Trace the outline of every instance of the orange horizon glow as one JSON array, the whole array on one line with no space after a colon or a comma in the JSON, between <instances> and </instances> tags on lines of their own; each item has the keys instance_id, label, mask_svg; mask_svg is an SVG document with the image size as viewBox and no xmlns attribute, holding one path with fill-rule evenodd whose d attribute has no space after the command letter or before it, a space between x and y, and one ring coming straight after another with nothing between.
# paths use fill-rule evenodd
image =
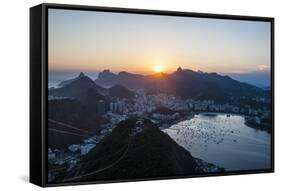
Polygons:
<instances>
[{"instance_id":1,"label":"orange horizon glow","mask_svg":"<svg viewBox=\"0 0 281 191\"><path fill-rule=\"evenodd\" d=\"M48 65L50 70L97 71L103 71L105 68L115 72L125 71L140 74L149 74L162 72L167 73L174 72L180 65L183 69L200 70L206 72L227 72L244 73L258 71L265 71L270 69L270 22L263 22L198 18L146 15L111 13L88 11L62 10L50 9L48 21Z\"/></svg>"}]
</instances>

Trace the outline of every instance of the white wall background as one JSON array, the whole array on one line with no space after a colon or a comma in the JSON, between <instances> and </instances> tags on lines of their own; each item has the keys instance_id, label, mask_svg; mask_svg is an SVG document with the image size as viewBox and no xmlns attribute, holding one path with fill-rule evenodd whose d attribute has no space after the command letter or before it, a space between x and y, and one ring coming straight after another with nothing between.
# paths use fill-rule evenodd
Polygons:
<instances>
[{"instance_id":1,"label":"white wall background","mask_svg":"<svg viewBox=\"0 0 281 191\"><path fill-rule=\"evenodd\" d=\"M40 188L28 183L29 165L29 152L28 148L29 142L29 7L42 3L44 1L1 0L0 23L0 111L0 190L40 190ZM190 190L194 189L199 190L231 190L269 190L280 187L281 174L280 157L280 130L281 120L279 116L281 110L280 106L281 86L280 46L281 16L279 1L275 0L230 0L232 1L220 0L205 1L203 0L158 0L64 0L50 1L46 0L45 2L92 5L101 6L168 10L194 12L265 16L275 17L276 21L275 37L276 51L275 49L276 97L275 103L276 115L275 127L276 147L276 173L272 174L245 175L221 177L200 178L157 181L151 181L132 183L121 183L97 185L77 186L54 188L48 188L44 190L120 190L124 191L128 190L132 191L145 190Z\"/></svg>"}]
</instances>

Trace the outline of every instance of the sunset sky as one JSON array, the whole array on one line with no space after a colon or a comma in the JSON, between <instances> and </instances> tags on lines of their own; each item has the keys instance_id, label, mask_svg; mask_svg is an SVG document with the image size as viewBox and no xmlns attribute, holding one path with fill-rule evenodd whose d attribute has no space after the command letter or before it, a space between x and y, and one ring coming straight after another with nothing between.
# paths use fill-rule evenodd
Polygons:
<instances>
[{"instance_id":1,"label":"sunset sky","mask_svg":"<svg viewBox=\"0 0 281 191\"><path fill-rule=\"evenodd\" d=\"M124 71L149 74L157 71L170 72L175 70L179 66L190 69L210 72L233 73L247 73L268 71L270 67L270 22L265 22L243 21L216 19L196 18L169 16L163 16L117 13L112 13L54 9L49 9L49 69L62 71L66 70L77 71L100 71L104 69L109 69L115 72Z\"/></svg>"}]
</instances>

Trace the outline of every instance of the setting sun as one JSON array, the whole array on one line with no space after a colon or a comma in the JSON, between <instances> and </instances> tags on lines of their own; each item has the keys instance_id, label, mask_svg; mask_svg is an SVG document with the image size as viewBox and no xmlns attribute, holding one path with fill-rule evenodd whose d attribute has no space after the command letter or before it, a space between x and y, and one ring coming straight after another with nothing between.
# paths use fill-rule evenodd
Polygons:
<instances>
[{"instance_id":1,"label":"setting sun","mask_svg":"<svg viewBox=\"0 0 281 191\"><path fill-rule=\"evenodd\" d=\"M164 70L164 69L163 65L159 64L156 64L153 69L155 72L163 72Z\"/></svg>"}]
</instances>

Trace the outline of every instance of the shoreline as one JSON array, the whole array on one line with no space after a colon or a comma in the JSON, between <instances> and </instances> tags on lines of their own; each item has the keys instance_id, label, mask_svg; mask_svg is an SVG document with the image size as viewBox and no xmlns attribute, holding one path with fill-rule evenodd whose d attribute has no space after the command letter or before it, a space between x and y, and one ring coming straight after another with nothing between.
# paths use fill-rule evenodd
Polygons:
<instances>
[{"instance_id":1,"label":"shoreline","mask_svg":"<svg viewBox=\"0 0 281 191\"><path fill-rule=\"evenodd\" d=\"M177 119L167 123L164 123L158 127L161 131L162 130L170 128L170 127L183 121L189 120L193 119L196 114L196 113L193 112L188 115L183 117L184 118Z\"/></svg>"},{"instance_id":2,"label":"shoreline","mask_svg":"<svg viewBox=\"0 0 281 191\"><path fill-rule=\"evenodd\" d=\"M203 114L204 115L208 116L225 115L231 115L242 116L245 120L244 124L248 127L251 128L258 130L265 131L266 131L269 133L271 133L271 126L268 124L256 124L252 122L252 119L255 117L245 115L243 114L232 113L218 112L211 112L208 111L204 112L192 112L186 116L183 117L183 118L172 121L168 123L164 123L164 124L159 126L159 129L162 130L169 128L174 125L180 123L180 122L193 119L195 115Z\"/></svg>"},{"instance_id":3,"label":"shoreline","mask_svg":"<svg viewBox=\"0 0 281 191\"><path fill-rule=\"evenodd\" d=\"M223 167L218 166L212 163L210 163L202 159L197 158L193 156L192 156L193 158L196 162L196 173L213 173L226 172L225 168ZM202 113L193 112L188 115L183 117L183 118L175 120L169 123L169 126L167 127L160 126L159 128L162 132L162 130L170 128L170 127L183 121L189 120L193 119L195 115L201 114ZM184 148L186 150L192 154L190 151Z\"/></svg>"},{"instance_id":4,"label":"shoreline","mask_svg":"<svg viewBox=\"0 0 281 191\"><path fill-rule=\"evenodd\" d=\"M267 133L271 134L272 130L271 126L268 124L257 124L252 121L254 119L252 118L248 118L247 120L245 116L245 120L244 124L249 127L254 129L269 132Z\"/></svg>"},{"instance_id":5,"label":"shoreline","mask_svg":"<svg viewBox=\"0 0 281 191\"><path fill-rule=\"evenodd\" d=\"M197 158L193 157L196 162L197 165L196 170L197 173L210 173L215 172L217 173L222 172L226 172L226 169L222 167L216 165L212 163L210 163L204 160Z\"/></svg>"},{"instance_id":6,"label":"shoreline","mask_svg":"<svg viewBox=\"0 0 281 191\"><path fill-rule=\"evenodd\" d=\"M245 122L241 121L242 125L244 123L245 126L241 126L242 128L246 128L248 127L252 129L258 129L256 130L267 131L269 134L270 127L270 125L268 129L266 126L260 126L253 124L252 125L254 126L249 126L252 124L247 124L247 118L248 116L236 114L223 113L213 112L207 112L197 113L193 112L193 113L180 119L182 119L183 120L179 120L179 119L172 122L170 126L166 128L161 128L161 130L164 130L170 128L174 125L184 121L191 120L196 115L202 115L210 116L214 116L218 115L222 116L222 114L225 118L230 117L229 115L235 116L239 116L245 119ZM226 172L226 171L225 167L221 167L216 165L217 164L210 163L206 161L199 158L197 158L193 156L191 151L187 148L183 148L186 150L190 152L193 157L196 161L198 166L198 172ZM253 116L252 118L249 119L253 119ZM208 158L204 158L207 159L208 161ZM212 119L212 117L209 118ZM176 139L177 138L173 139L176 140Z\"/></svg>"}]
</instances>

